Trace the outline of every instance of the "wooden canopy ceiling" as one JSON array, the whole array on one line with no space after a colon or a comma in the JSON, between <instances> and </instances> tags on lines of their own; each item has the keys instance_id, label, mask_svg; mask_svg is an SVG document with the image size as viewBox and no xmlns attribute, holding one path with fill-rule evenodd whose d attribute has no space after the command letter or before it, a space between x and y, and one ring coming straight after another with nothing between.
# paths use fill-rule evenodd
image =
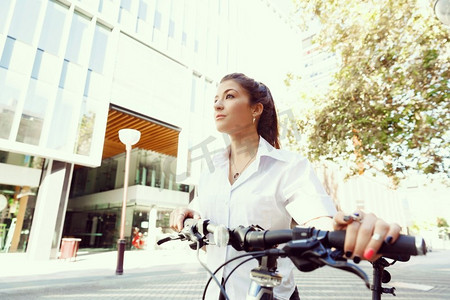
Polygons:
<instances>
[{"instance_id":1,"label":"wooden canopy ceiling","mask_svg":"<svg viewBox=\"0 0 450 300\"><path fill-rule=\"evenodd\" d=\"M135 129L141 131L141 137L139 141L133 148L137 148L154 151L176 157L177 155L179 130L167 127L162 124L157 124L160 122L153 122L134 114L129 114L113 108L109 110L102 159L109 158L121 153L125 152L125 145L120 142L118 134L118 130L125 128Z\"/></svg>"}]
</instances>

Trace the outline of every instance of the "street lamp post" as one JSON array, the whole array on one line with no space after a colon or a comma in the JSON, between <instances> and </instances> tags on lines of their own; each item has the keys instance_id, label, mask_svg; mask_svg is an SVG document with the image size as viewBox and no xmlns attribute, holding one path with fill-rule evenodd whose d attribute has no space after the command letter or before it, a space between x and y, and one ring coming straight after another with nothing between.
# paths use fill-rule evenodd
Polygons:
<instances>
[{"instance_id":1,"label":"street lamp post","mask_svg":"<svg viewBox=\"0 0 450 300\"><path fill-rule=\"evenodd\" d=\"M450 0L436 0L434 6L434 11L438 19L444 24L448 26L450 26Z\"/></svg>"},{"instance_id":2,"label":"street lamp post","mask_svg":"<svg viewBox=\"0 0 450 300\"><path fill-rule=\"evenodd\" d=\"M116 271L116 275L122 275L123 273L124 252L125 252L126 241L124 235L127 202L128 182L129 173L130 153L133 145L139 141L141 134L138 130L132 129L122 129L118 131L120 141L126 146L126 153L125 172L124 176L123 197L121 217L120 236L118 242L118 254Z\"/></svg>"}]
</instances>

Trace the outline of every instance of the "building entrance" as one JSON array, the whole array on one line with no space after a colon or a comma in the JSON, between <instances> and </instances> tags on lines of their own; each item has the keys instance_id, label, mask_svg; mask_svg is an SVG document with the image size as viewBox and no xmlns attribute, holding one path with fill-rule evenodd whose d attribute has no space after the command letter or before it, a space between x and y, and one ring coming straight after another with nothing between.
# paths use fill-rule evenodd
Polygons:
<instances>
[{"instance_id":1,"label":"building entrance","mask_svg":"<svg viewBox=\"0 0 450 300\"><path fill-rule=\"evenodd\" d=\"M36 191L28 187L24 187L9 185L4 185L0 184L0 253L26 252L32 222L32 218L34 213L36 201Z\"/></svg>"},{"instance_id":2,"label":"building entrance","mask_svg":"<svg viewBox=\"0 0 450 300\"><path fill-rule=\"evenodd\" d=\"M80 248L94 248L115 249L118 237L116 228L117 224L117 215L121 213L118 208L113 210L89 211L71 211L67 212L63 233L63 237L66 238L76 237L81 239Z\"/></svg>"}]
</instances>

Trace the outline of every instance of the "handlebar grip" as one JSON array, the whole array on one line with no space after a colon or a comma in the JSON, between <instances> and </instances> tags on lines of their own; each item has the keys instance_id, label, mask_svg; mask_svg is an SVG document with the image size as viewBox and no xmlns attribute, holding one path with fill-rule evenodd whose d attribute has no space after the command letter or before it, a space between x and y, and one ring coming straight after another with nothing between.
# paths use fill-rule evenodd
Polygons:
<instances>
[{"instance_id":1,"label":"handlebar grip","mask_svg":"<svg viewBox=\"0 0 450 300\"><path fill-rule=\"evenodd\" d=\"M202 235L205 235L209 233L214 233L214 232L218 225L213 224L208 221L210 220L204 219L200 219L186 218L184 221L184 230L193 230L194 232L198 232Z\"/></svg>"},{"instance_id":2,"label":"handlebar grip","mask_svg":"<svg viewBox=\"0 0 450 300\"><path fill-rule=\"evenodd\" d=\"M410 255L425 255L427 251L426 248L425 241L420 237L416 236L400 235L398 239L393 244L389 244L383 243L381 247L378 252L379 253L386 257L402 261L408 256L408 260ZM328 234L328 242L330 246L342 249L344 248L345 235L345 231L329 231Z\"/></svg>"},{"instance_id":3,"label":"handlebar grip","mask_svg":"<svg viewBox=\"0 0 450 300\"><path fill-rule=\"evenodd\" d=\"M186 218L183 223L184 227L190 227L195 226L197 225L199 220L197 219L190 218Z\"/></svg>"},{"instance_id":4,"label":"handlebar grip","mask_svg":"<svg viewBox=\"0 0 450 300\"><path fill-rule=\"evenodd\" d=\"M213 234L214 242L217 246L221 247L227 245L229 241L229 233L228 229L223 225L217 225L212 223L206 219L198 219L186 218L184 221L184 232L188 231L191 235L197 233L198 233L202 236L206 236L209 232Z\"/></svg>"}]
</instances>

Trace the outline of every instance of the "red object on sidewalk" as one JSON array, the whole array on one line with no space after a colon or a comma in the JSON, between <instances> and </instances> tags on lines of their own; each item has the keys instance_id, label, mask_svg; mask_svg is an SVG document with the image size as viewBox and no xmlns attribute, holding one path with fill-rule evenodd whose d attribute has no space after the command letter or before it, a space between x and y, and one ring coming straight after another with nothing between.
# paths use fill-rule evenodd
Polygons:
<instances>
[{"instance_id":1,"label":"red object on sidewalk","mask_svg":"<svg viewBox=\"0 0 450 300\"><path fill-rule=\"evenodd\" d=\"M79 248L79 242L82 240L78 238L63 238L62 240L60 254L59 259L65 259L69 258L70 259L74 258L76 261L77 252Z\"/></svg>"},{"instance_id":2,"label":"red object on sidewalk","mask_svg":"<svg viewBox=\"0 0 450 300\"><path fill-rule=\"evenodd\" d=\"M143 249L144 245L145 245L145 241L142 233L140 231L139 233L139 228L135 227L133 234L134 235L132 241L132 246L136 248L137 249Z\"/></svg>"}]
</instances>

